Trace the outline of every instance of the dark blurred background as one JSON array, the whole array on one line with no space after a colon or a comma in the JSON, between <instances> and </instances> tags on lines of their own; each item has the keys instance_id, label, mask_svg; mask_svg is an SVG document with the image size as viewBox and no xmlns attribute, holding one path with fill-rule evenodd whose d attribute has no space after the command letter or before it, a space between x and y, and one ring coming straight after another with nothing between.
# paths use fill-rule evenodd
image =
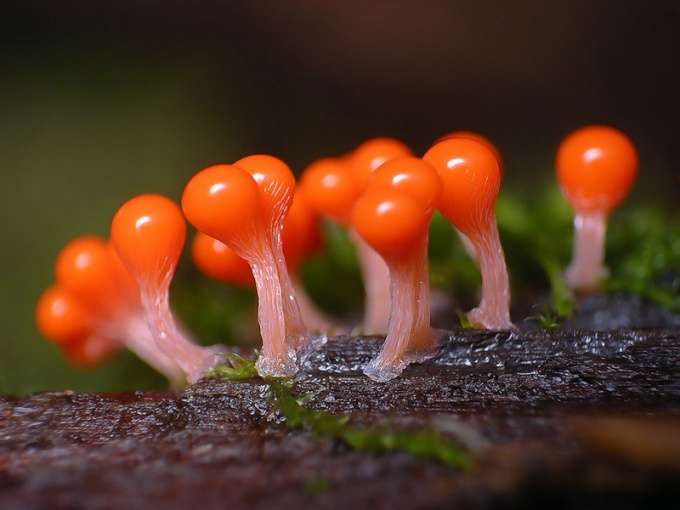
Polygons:
<instances>
[{"instance_id":1,"label":"dark blurred background","mask_svg":"<svg viewBox=\"0 0 680 510\"><path fill-rule=\"evenodd\" d=\"M201 167L258 152L277 154L298 172L317 157L345 153L367 138L384 135L400 138L421 154L435 138L451 130L476 130L497 143L506 160L505 189L530 189L553 181L553 155L563 135L590 122L610 124L626 132L640 149L641 169L633 200L677 203L680 153L680 3L669 1L645 2L629 0L506 1L476 0L461 1L351 0L327 2L310 1L120 0L115 2L0 0L0 212L0 259L2 270L0 293L0 390L14 393L45 389L118 389L160 385L127 356L98 371L83 374L67 366L35 330L32 311L39 293L51 283L53 259L68 240L84 233L108 234L108 224L117 207L132 195L154 191L179 199L184 182Z\"/></svg>"}]
</instances>

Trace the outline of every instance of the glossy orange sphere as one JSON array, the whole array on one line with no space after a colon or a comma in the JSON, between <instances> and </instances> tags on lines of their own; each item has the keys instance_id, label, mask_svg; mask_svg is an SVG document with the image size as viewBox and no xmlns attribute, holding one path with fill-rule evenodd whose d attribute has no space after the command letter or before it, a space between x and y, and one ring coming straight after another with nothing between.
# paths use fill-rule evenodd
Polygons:
<instances>
[{"instance_id":1,"label":"glossy orange sphere","mask_svg":"<svg viewBox=\"0 0 680 510\"><path fill-rule=\"evenodd\" d=\"M245 157L235 162L234 166L241 168L250 174L257 184L261 192L261 198L267 218L279 218L285 215L290 207L295 186L295 178L289 167L281 160L273 156L260 154Z\"/></svg>"},{"instance_id":2,"label":"glossy orange sphere","mask_svg":"<svg viewBox=\"0 0 680 510\"><path fill-rule=\"evenodd\" d=\"M409 193L396 189L381 189L362 195L355 205L352 215L352 226L361 237L374 249L384 257L399 257L410 252L427 233L432 212L427 210L426 206Z\"/></svg>"},{"instance_id":3,"label":"glossy orange sphere","mask_svg":"<svg viewBox=\"0 0 680 510\"><path fill-rule=\"evenodd\" d=\"M95 367L109 360L120 348L120 344L117 342L108 338L93 336L84 341L67 344L60 346L62 354L68 362L77 367L83 369L87 369Z\"/></svg>"},{"instance_id":4,"label":"glossy orange sphere","mask_svg":"<svg viewBox=\"0 0 680 510\"><path fill-rule=\"evenodd\" d=\"M264 228L263 208L260 202L261 191L251 174L236 166L230 165L217 165L205 169L196 174L185 187L182 198L182 207L189 222L195 227L209 236L229 245L235 238L247 241L254 228Z\"/></svg>"},{"instance_id":5,"label":"glossy orange sphere","mask_svg":"<svg viewBox=\"0 0 680 510\"><path fill-rule=\"evenodd\" d=\"M92 314L73 294L58 286L54 285L46 290L39 298L35 312L36 323L39 331L45 338L57 344L66 344L85 340L91 334L94 318Z\"/></svg>"},{"instance_id":6,"label":"glossy orange sphere","mask_svg":"<svg viewBox=\"0 0 680 510\"><path fill-rule=\"evenodd\" d=\"M192 259L197 268L206 276L215 280L232 285L236 285L248 288L254 287L254 280L250 266L244 259L235 254L233 250L223 243L199 231L194 237L191 248Z\"/></svg>"},{"instance_id":7,"label":"glossy orange sphere","mask_svg":"<svg viewBox=\"0 0 680 510\"><path fill-rule=\"evenodd\" d=\"M412 156L413 154L410 148L400 141L392 138L384 137L380 137L366 141L359 146L349 155L347 160L355 175L357 186L360 191L365 187L372 172L376 170L382 164L392 159L404 157Z\"/></svg>"},{"instance_id":8,"label":"glossy orange sphere","mask_svg":"<svg viewBox=\"0 0 680 510\"><path fill-rule=\"evenodd\" d=\"M487 227L489 219L493 217L495 204L499 193L501 177L499 163L493 151L482 142L469 138L450 138L438 143L428 150L422 158L437 170L443 185L438 207L444 216L468 237L473 237L481 234L480 230Z\"/></svg>"},{"instance_id":9,"label":"glossy orange sphere","mask_svg":"<svg viewBox=\"0 0 680 510\"><path fill-rule=\"evenodd\" d=\"M186 236L186 222L179 207L171 200L163 196L151 194L136 197L123 204L114 216L111 226L111 242L124 264L139 281L159 287L164 280L169 284L168 276L174 272L183 248Z\"/></svg>"},{"instance_id":10,"label":"glossy orange sphere","mask_svg":"<svg viewBox=\"0 0 680 510\"><path fill-rule=\"evenodd\" d=\"M502 176L504 170L504 166L501 154L497 147L486 137L476 132L466 131L457 131L448 133L440 137L433 145L435 145L441 141L451 138L467 138L476 140L488 146L494 153L499 163L499 168Z\"/></svg>"},{"instance_id":11,"label":"glossy orange sphere","mask_svg":"<svg viewBox=\"0 0 680 510\"><path fill-rule=\"evenodd\" d=\"M323 242L323 236L317 215L310 205L306 195L300 192L296 192L290 209L284 221L282 236L283 252L289 269L295 271L304 258L321 249Z\"/></svg>"},{"instance_id":12,"label":"glossy orange sphere","mask_svg":"<svg viewBox=\"0 0 680 510\"><path fill-rule=\"evenodd\" d=\"M306 197L310 205L318 215L326 217L346 226L349 222L352 208L361 191L354 179L354 175L347 163L337 158L323 158L312 163L302 173L299 186L300 190Z\"/></svg>"},{"instance_id":13,"label":"glossy orange sphere","mask_svg":"<svg viewBox=\"0 0 680 510\"><path fill-rule=\"evenodd\" d=\"M120 258L114 246L109 241L107 246L111 263L113 267L113 273L121 293L122 298L130 307L137 307L140 303L140 296L139 287L134 277Z\"/></svg>"},{"instance_id":14,"label":"glossy orange sphere","mask_svg":"<svg viewBox=\"0 0 680 510\"><path fill-rule=\"evenodd\" d=\"M372 174L365 189L365 193L369 193L375 190L386 189L398 189L412 195L428 208L434 209L441 193L442 183L437 171L429 164L419 158L413 157L403 157L388 161L375 170Z\"/></svg>"},{"instance_id":15,"label":"glossy orange sphere","mask_svg":"<svg viewBox=\"0 0 680 510\"><path fill-rule=\"evenodd\" d=\"M558 149L556 164L558 177L563 193L574 209L581 211L601 211L607 214L619 205L628 194L636 178L638 166L638 156L634 145L626 135L616 129L605 126L589 126L577 130L566 137Z\"/></svg>"},{"instance_id":16,"label":"glossy orange sphere","mask_svg":"<svg viewBox=\"0 0 680 510\"><path fill-rule=\"evenodd\" d=\"M130 274L118 273L117 256L112 251L107 241L95 236L81 236L68 243L61 251L57 258L55 269L56 279L60 286L77 296L85 306L95 310L99 313L106 314L122 311L123 307L130 306L133 296L129 294L125 287Z\"/></svg>"}]
</instances>

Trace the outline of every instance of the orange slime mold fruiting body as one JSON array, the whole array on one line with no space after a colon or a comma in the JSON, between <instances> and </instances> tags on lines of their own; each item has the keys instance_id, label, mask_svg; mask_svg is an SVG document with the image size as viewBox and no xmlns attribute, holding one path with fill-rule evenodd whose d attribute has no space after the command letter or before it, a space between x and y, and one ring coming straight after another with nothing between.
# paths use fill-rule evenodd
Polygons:
<instances>
[{"instance_id":1,"label":"orange slime mold fruiting body","mask_svg":"<svg viewBox=\"0 0 680 510\"><path fill-rule=\"evenodd\" d=\"M501 153L500 152L493 142L483 135L470 131L455 131L442 136L435 141L434 145L442 141L452 138L465 138L475 140L480 142L487 146L494 154L499 164L499 169L502 178L504 171L504 165Z\"/></svg>"},{"instance_id":2,"label":"orange slime mold fruiting body","mask_svg":"<svg viewBox=\"0 0 680 510\"><path fill-rule=\"evenodd\" d=\"M467 313L471 326L497 330L516 329L509 318L510 295L508 274L496 223L494 209L500 187L501 175L498 161L493 151L486 144L471 138L458 137L446 139L436 144L422 158L434 167L442 178L443 188L438 207L444 216L472 242L478 261L482 278L482 298L478 307Z\"/></svg>"},{"instance_id":3,"label":"orange slime mold fruiting body","mask_svg":"<svg viewBox=\"0 0 680 510\"><path fill-rule=\"evenodd\" d=\"M504 166L501 153L495 145L489 139L482 135L471 131L454 131L456 132L451 132L439 138L433 145L450 138L466 138L475 140L482 143L492 150L498 162L500 172L502 177L504 170ZM463 234L460 230L457 230L458 235L468 255L479 265L479 262L475 247L468 237Z\"/></svg>"},{"instance_id":4,"label":"orange slime mold fruiting body","mask_svg":"<svg viewBox=\"0 0 680 510\"><path fill-rule=\"evenodd\" d=\"M573 260L565 271L565 280L570 287L579 292L588 293L598 289L600 279L607 275L607 269L604 265L604 249L608 216L627 196L636 178L638 165L638 156L635 147L625 134L613 128L605 126L588 126L577 130L566 137L558 149L556 165L558 178L563 194L575 211Z\"/></svg>"},{"instance_id":5,"label":"orange slime mold fruiting body","mask_svg":"<svg viewBox=\"0 0 680 510\"><path fill-rule=\"evenodd\" d=\"M169 288L185 242L186 225L180 209L175 203L163 196L149 194L136 197L123 204L114 216L111 227L111 241L123 262L135 278L139 286L142 305L149 329L159 350L180 367L189 383L195 383L211 368L224 360L216 348L203 348L190 341L177 327L169 307Z\"/></svg>"},{"instance_id":6,"label":"orange slime mold fruiting body","mask_svg":"<svg viewBox=\"0 0 680 510\"><path fill-rule=\"evenodd\" d=\"M102 348L93 345L103 343L103 338L113 345L121 344L130 350L153 368L164 375L174 384L181 382L181 370L155 344L143 319L138 288L136 282L124 265L111 245L101 238L94 236L81 236L68 243L61 251L57 258L55 269L57 284L72 295L83 306L89 310L91 329L90 333L81 339L81 343L93 343L92 349L84 346L80 349L73 349L68 352L79 352L81 362L88 353L93 354L102 353ZM90 356L91 364L95 364L98 358Z\"/></svg>"},{"instance_id":7,"label":"orange slime mold fruiting body","mask_svg":"<svg viewBox=\"0 0 680 510\"><path fill-rule=\"evenodd\" d=\"M276 266L280 296L282 307L270 301L265 316L274 317L277 313L282 314L285 326L285 337L292 346L299 364L318 346L326 341L326 336L314 337L310 334L302 316L283 250L283 225L292 205L295 187L295 178L289 167L280 159L267 155L251 155L236 161L234 165L250 173L260 189L262 204L267 227L265 231ZM258 358L258 372L276 376L277 369L276 362L268 361L267 356ZM256 270L264 274L268 272L266 265L260 264ZM253 271L257 282L254 267ZM263 304L260 298L259 305Z\"/></svg>"},{"instance_id":8,"label":"orange slime mold fruiting body","mask_svg":"<svg viewBox=\"0 0 680 510\"><path fill-rule=\"evenodd\" d=\"M311 163L302 173L299 185L300 191L305 195L310 206L318 216L324 216L346 227L349 223L352 208L361 193L361 189L358 185L352 172L346 161L339 158L324 158Z\"/></svg>"},{"instance_id":9,"label":"orange slime mold fruiting body","mask_svg":"<svg viewBox=\"0 0 680 510\"><path fill-rule=\"evenodd\" d=\"M298 276L298 267L303 257L319 248L321 241L321 233L315 217L311 216L307 205L299 205L305 202L297 192L292 206L284 222L283 235L283 250L303 321L310 330L317 332L327 332L334 329L331 323L315 306L306 293ZM246 288L255 288L255 282L249 263L234 252L231 248L220 241L210 237L198 230L192 243L192 259L201 273L210 278L231 285L235 285Z\"/></svg>"},{"instance_id":10,"label":"orange slime mold fruiting body","mask_svg":"<svg viewBox=\"0 0 680 510\"><path fill-rule=\"evenodd\" d=\"M424 361L434 356L438 349L438 337L430 327L429 304L429 283L427 251L427 228L433 211L427 211L422 203L404 191L396 189L375 190L362 196L355 206L352 221L355 229L375 250L383 256L391 274L391 309L386 340L378 356L365 367L364 373L373 380L384 382L398 376L409 363Z\"/></svg>"},{"instance_id":11,"label":"orange slime mold fruiting body","mask_svg":"<svg viewBox=\"0 0 680 510\"><path fill-rule=\"evenodd\" d=\"M58 345L63 345L80 342L92 334L94 323L93 314L71 293L58 285L51 285L40 297L36 306L35 317L38 329L45 338Z\"/></svg>"},{"instance_id":12,"label":"orange slime mold fruiting body","mask_svg":"<svg viewBox=\"0 0 680 510\"><path fill-rule=\"evenodd\" d=\"M182 204L186 217L197 229L227 245L250 264L258 295L258 315L263 346L256 365L261 376L284 377L294 375L298 369L297 364L315 343L303 323L286 266L281 244L284 218L291 204L295 178L286 165L275 157L258 155L242 159L234 165L219 165L207 168L196 174L188 183L183 193Z\"/></svg>"},{"instance_id":13,"label":"orange slime mold fruiting body","mask_svg":"<svg viewBox=\"0 0 680 510\"><path fill-rule=\"evenodd\" d=\"M68 243L59 253L55 266L55 274L57 282L76 296L84 303L99 314L109 317L115 317L121 315L127 315L134 308L139 307L138 293L134 287L130 287L130 274L118 265L119 260L110 246L105 240L95 236L81 236Z\"/></svg>"},{"instance_id":14,"label":"orange slime mold fruiting body","mask_svg":"<svg viewBox=\"0 0 680 510\"><path fill-rule=\"evenodd\" d=\"M374 169L373 165L377 162L381 163L395 151L406 150L399 141L388 139L377 139L379 143L370 144L364 148L357 158L353 152L341 158L324 158L310 164L301 175L300 188L317 215L324 217L349 228L352 208L362 192L368 177ZM359 236L350 228L350 238L357 250L357 255L362 274L366 296L366 308L362 328L366 332L386 332L389 315L389 271L382 258ZM380 148L381 140L387 152L381 155L374 150Z\"/></svg>"},{"instance_id":15,"label":"orange slime mold fruiting body","mask_svg":"<svg viewBox=\"0 0 680 510\"><path fill-rule=\"evenodd\" d=\"M377 169L368 182L365 193L359 200L354 208L352 220L354 228L384 259L390 271L390 315L386 340L378 356L368 364L363 372L375 381L386 381L399 375L409 363L423 361L434 356L438 350L440 336L430 326L428 254L428 228L441 188L441 181L434 169L420 159L409 157L390 160Z\"/></svg>"},{"instance_id":16,"label":"orange slime mold fruiting body","mask_svg":"<svg viewBox=\"0 0 680 510\"><path fill-rule=\"evenodd\" d=\"M250 266L246 260L236 254L231 248L220 241L198 231L194 237L191 248L192 260L202 274L214 280L231 285L247 288L255 288L255 283Z\"/></svg>"},{"instance_id":17,"label":"orange slime mold fruiting body","mask_svg":"<svg viewBox=\"0 0 680 510\"><path fill-rule=\"evenodd\" d=\"M56 284L47 289L41 296L36 307L36 322L39 332L46 338L57 345L61 352L70 363L83 368L89 368L102 363L114 355L119 348L118 342L104 336L99 336L94 333L98 328L96 315L79 301L71 292Z\"/></svg>"},{"instance_id":18,"label":"orange slime mold fruiting body","mask_svg":"<svg viewBox=\"0 0 680 510\"><path fill-rule=\"evenodd\" d=\"M355 181L358 188L361 192L367 184L373 172L384 163L394 159L413 156L411 149L399 140L387 137L379 137L368 140L360 145L348 155L347 161L351 169L355 176Z\"/></svg>"},{"instance_id":19,"label":"orange slime mold fruiting body","mask_svg":"<svg viewBox=\"0 0 680 510\"><path fill-rule=\"evenodd\" d=\"M381 333L386 331L389 319L391 286L390 281L390 271L382 257L359 235L350 230L350 237L356 246L366 294L363 327L364 333ZM354 177L354 184L360 195L363 191L374 171L383 164L394 159L412 156L410 148L400 141L390 137L378 137L366 141L345 157L345 161Z\"/></svg>"}]
</instances>

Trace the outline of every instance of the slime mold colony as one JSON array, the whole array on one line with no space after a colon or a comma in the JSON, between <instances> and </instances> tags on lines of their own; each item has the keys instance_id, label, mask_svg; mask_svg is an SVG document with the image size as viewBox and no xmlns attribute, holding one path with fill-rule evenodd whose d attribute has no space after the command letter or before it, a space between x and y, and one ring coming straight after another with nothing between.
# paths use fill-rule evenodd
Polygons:
<instances>
[{"instance_id":1,"label":"slime mold colony","mask_svg":"<svg viewBox=\"0 0 680 510\"><path fill-rule=\"evenodd\" d=\"M387 333L381 352L363 370L368 377L383 382L398 376L408 364L436 357L442 333L431 328L428 265L428 227L436 209L458 230L482 277L481 301L466 317L472 327L511 331L509 279L494 210L504 170L499 152L489 140L472 132L453 132L441 138L419 159L401 142L386 137L369 140L345 156L317 160L304 170L298 183L285 162L268 155L251 155L233 163L216 165L197 172L184 189L181 207L163 196L144 194L125 203L113 217L110 242L89 235L72 241L61 251L56 264L56 282L40 297L35 314L39 330L75 364L88 366L102 362L123 346L166 377L173 386L196 382L214 367L230 358L226 347L199 347L173 318L168 299L170 285L185 242L187 219L198 231L191 248L193 263L208 277L234 285L256 288L262 347L255 367L263 378L295 376L304 360L342 327L319 311L304 290L299 277L300 262L319 248L322 242L321 220L334 222L349 230L363 275L366 298L362 332ZM586 126L565 138L557 154L557 174L564 195L575 211L574 258L565 273L565 281L574 290L583 294L595 290L606 271L603 264L607 215L625 199L636 177L638 158L634 146L623 133L605 126Z\"/></svg>"}]
</instances>

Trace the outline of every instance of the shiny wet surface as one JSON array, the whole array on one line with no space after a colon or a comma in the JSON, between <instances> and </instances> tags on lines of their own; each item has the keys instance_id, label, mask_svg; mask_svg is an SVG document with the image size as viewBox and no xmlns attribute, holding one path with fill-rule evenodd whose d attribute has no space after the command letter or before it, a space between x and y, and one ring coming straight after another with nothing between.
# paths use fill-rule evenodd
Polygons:
<instances>
[{"instance_id":1,"label":"shiny wet surface","mask_svg":"<svg viewBox=\"0 0 680 510\"><path fill-rule=\"evenodd\" d=\"M318 507L429 508L434 507L493 508L517 507L602 508L672 507L680 496L680 334L675 331L624 330L607 332L573 331L510 333L459 331L449 335L438 358L408 367L402 376L387 383L375 383L361 374L362 367L379 351L381 337L336 337L308 359L296 382L295 393L309 395L308 407L352 416L358 422L381 420L396 428L431 428L458 439L474 456L473 467L466 471L399 452L377 454L351 451L345 444L302 430L288 430L267 397L267 385L259 379L240 381L205 379L181 392L110 394L47 393L0 399L0 508L290 508L305 505Z\"/></svg>"}]
</instances>

